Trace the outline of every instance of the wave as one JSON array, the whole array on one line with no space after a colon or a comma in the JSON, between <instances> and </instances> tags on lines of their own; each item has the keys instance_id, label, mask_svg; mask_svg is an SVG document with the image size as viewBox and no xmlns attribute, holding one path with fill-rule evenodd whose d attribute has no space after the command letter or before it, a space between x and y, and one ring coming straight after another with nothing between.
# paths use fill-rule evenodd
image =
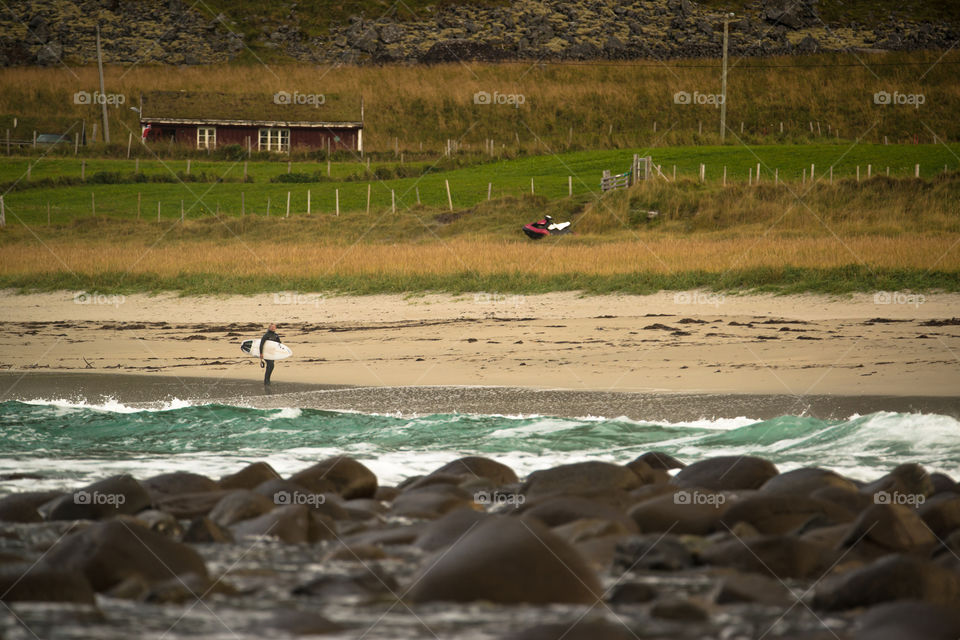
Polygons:
<instances>
[{"instance_id":1,"label":"wave","mask_svg":"<svg viewBox=\"0 0 960 640\"><path fill-rule=\"evenodd\" d=\"M512 466L520 473L579 460L596 459L624 463L649 450L665 451L689 462L715 455L757 455L773 460L783 470L810 465L823 466L860 479L875 478L901 462L919 462L929 470L956 475L960 467L960 421L942 415L881 412L828 421L805 416L785 416L763 421L745 417L685 422L645 421L620 418L438 414L421 416L381 415L300 408L263 409L217 404L192 404L177 400L148 408L129 406L110 400L93 406L79 401L57 399L0 402L0 473L28 470L59 479L99 478L109 472L129 471L142 478L150 471L192 470L207 474L230 473L251 460L267 460L281 473L292 472L324 457L343 453L363 460L386 483L427 472L461 455L487 455Z\"/></svg>"}]
</instances>

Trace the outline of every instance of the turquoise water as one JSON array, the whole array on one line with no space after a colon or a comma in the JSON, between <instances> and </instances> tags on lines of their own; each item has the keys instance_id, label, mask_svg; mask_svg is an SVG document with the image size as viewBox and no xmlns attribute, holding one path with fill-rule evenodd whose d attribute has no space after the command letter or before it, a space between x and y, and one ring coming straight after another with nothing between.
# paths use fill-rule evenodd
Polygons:
<instances>
[{"instance_id":1,"label":"turquoise water","mask_svg":"<svg viewBox=\"0 0 960 640\"><path fill-rule=\"evenodd\" d=\"M960 422L950 417L924 414L877 413L831 421L789 415L761 422L747 417L682 423L651 423L623 418L571 418L452 414L420 416L376 415L294 408L262 409L214 404L190 405L182 403L146 410L114 403L98 406L66 401L0 402L0 475L26 471L41 477L3 482L0 492L74 486L124 471L141 478L168 471L189 470L215 477L234 471L251 460L266 460L282 473L290 473L324 457L343 453L363 460L385 484L430 471L462 454L488 455L512 466L520 474L567 462L594 458L624 463L649 450L666 451L688 462L715 455L750 454L770 458L783 470L812 465L830 468L860 479L875 478L901 462L919 462L928 469L960 477Z\"/></svg>"}]
</instances>

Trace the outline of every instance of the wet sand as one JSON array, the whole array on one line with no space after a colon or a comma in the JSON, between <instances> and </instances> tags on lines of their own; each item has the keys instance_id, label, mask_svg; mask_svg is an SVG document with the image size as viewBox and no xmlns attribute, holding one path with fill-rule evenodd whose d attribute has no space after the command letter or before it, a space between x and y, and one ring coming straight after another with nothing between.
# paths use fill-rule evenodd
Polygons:
<instances>
[{"instance_id":1,"label":"wet sand","mask_svg":"<svg viewBox=\"0 0 960 640\"><path fill-rule=\"evenodd\" d=\"M931 396L827 395L646 393L534 389L511 387L357 387L281 382L266 390L260 381L143 375L30 372L23 374L0 372L0 401L44 399L82 400L93 405L113 401L134 406L154 406L177 399L194 402L209 402L265 408L291 407L413 415L457 413L514 415L551 415L563 417L626 417L637 420L674 422L704 419L745 417L767 419L783 415L806 415L822 419L845 419L853 415L882 411L939 414L960 418L960 397Z\"/></svg>"}]
</instances>

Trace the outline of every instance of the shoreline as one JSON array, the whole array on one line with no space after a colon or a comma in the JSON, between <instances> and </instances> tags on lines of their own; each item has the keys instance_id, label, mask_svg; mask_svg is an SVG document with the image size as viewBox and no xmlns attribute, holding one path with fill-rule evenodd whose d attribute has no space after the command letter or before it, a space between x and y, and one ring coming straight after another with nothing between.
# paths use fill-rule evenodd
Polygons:
<instances>
[{"instance_id":1,"label":"shoreline","mask_svg":"<svg viewBox=\"0 0 960 640\"><path fill-rule=\"evenodd\" d=\"M294 350L292 359L277 362L274 391L338 388L494 387L612 393L787 396L956 397L960 382L960 294L868 296L758 295L729 296L701 291L634 295L589 296L561 293L526 296L502 294L334 297L286 292L273 295L214 297L180 297L168 295L94 296L68 293L15 295L0 292L5 317L0 323L0 371L16 376L26 372L118 374L139 374L191 381L184 390L190 396L209 388L240 386L237 395L260 395L262 372L256 360L239 352L240 341L261 336L268 321L278 322L281 339Z\"/></svg>"},{"instance_id":2,"label":"shoreline","mask_svg":"<svg viewBox=\"0 0 960 640\"><path fill-rule=\"evenodd\" d=\"M258 381L107 373L0 372L0 401L17 400L79 401L99 407L116 403L135 408L158 408L179 401L195 404L217 403L263 409L298 408L378 414L417 415L442 414L509 415L542 415L569 418L625 418L647 421L673 422L745 417L762 421L785 415L803 415L825 420L843 420L855 415L883 412L938 414L960 419L960 397L912 395L805 395L738 393L727 394L675 392L650 393L487 386L404 386L390 387L304 384L293 382L276 383L268 393Z\"/></svg>"}]
</instances>

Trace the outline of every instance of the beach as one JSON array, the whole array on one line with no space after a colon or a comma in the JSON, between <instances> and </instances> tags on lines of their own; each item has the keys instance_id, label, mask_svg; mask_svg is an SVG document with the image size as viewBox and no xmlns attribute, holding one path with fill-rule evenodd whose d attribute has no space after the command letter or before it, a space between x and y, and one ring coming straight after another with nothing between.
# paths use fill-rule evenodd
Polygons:
<instances>
[{"instance_id":1,"label":"beach","mask_svg":"<svg viewBox=\"0 0 960 640\"><path fill-rule=\"evenodd\" d=\"M4 372L103 373L256 381L263 376L256 360L239 352L241 340L260 337L271 320L295 355L276 365L274 392L288 383L324 386L395 387L475 386L638 393L746 394L804 396L956 396L960 381L960 295L887 293L822 296L727 295L702 291L640 295L581 296L570 292L530 296L510 294L331 296L285 292L253 296L193 297L83 293L3 294L2 368Z\"/></svg>"}]
</instances>

